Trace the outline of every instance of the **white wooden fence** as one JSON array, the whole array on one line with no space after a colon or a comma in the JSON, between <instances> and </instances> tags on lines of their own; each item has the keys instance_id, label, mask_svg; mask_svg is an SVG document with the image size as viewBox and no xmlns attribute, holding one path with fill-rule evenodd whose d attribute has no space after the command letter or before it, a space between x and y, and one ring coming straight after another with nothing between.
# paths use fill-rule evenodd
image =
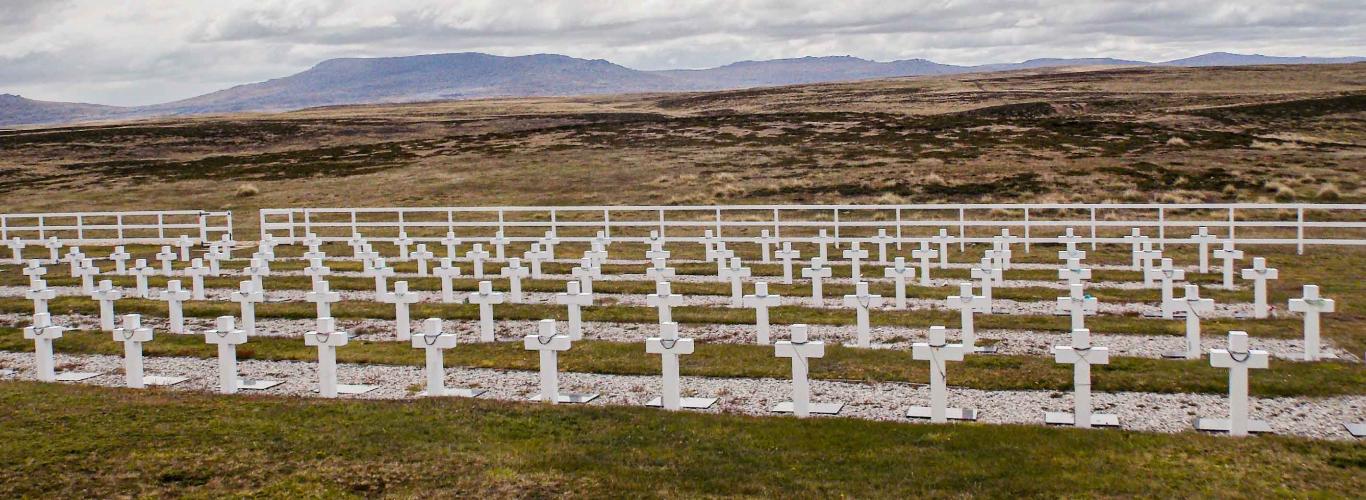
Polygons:
<instances>
[{"instance_id":1,"label":"white wooden fence","mask_svg":"<svg viewBox=\"0 0 1366 500\"><path fill-rule=\"evenodd\" d=\"M1093 246L1106 243L1123 243L1131 228L1139 228L1157 244L1193 243L1190 237L1202 226L1221 239L1231 239L1240 245L1295 245L1299 252L1312 245L1366 245L1366 204L1239 204L943 204L921 205L739 205L717 206L556 206L261 209L260 232L284 242L298 242L311 233L326 241L343 241L358 233L372 240L392 240L402 233L416 241L437 241L449 230L467 239L492 237L500 230L511 241L537 241L546 230L554 230L563 241L587 241L600 230L615 241L644 241L653 230L673 241L701 241L705 229L725 241L752 241L762 230L783 241L812 241L821 229L837 242L870 241L880 228L899 244L927 240L944 228L959 246L989 241L1006 228L1024 244L1055 243L1065 227Z\"/></svg>"},{"instance_id":2,"label":"white wooden fence","mask_svg":"<svg viewBox=\"0 0 1366 500\"><path fill-rule=\"evenodd\" d=\"M201 243L217 239L223 234L232 235L232 214L226 211L216 212L193 210L165 211L82 212L58 213L30 213L0 214L0 240L7 241L16 238L29 242L55 237L69 244L144 244L167 243L186 235Z\"/></svg>"}]
</instances>

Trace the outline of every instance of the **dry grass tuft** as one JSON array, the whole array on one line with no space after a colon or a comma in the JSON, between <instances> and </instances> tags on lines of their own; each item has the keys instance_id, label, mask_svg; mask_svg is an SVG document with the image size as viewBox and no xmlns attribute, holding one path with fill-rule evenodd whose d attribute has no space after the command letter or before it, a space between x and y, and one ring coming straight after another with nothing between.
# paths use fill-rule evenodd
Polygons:
<instances>
[{"instance_id":1,"label":"dry grass tuft","mask_svg":"<svg viewBox=\"0 0 1366 500\"><path fill-rule=\"evenodd\" d=\"M1335 201L1341 199L1342 195L1338 187L1334 184L1330 183L1326 183L1317 192L1316 196L1319 200L1330 201Z\"/></svg>"},{"instance_id":2,"label":"dry grass tuft","mask_svg":"<svg viewBox=\"0 0 1366 500\"><path fill-rule=\"evenodd\" d=\"M1182 138L1178 137L1172 137L1166 141L1166 145L1172 147L1189 147L1189 143Z\"/></svg>"},{"instance_id":3,"label":"dry grass tuft","mask_svg":"<svg viewBox=\"0 0 1366 500\"><path fill-rule=\"evenodd\" d=\"M238 186L235 193L235 196L241 198L248 197L252 197L260 194L260 189L254 184L250 183L246 183Z\"/></svg>"}]
</instances>

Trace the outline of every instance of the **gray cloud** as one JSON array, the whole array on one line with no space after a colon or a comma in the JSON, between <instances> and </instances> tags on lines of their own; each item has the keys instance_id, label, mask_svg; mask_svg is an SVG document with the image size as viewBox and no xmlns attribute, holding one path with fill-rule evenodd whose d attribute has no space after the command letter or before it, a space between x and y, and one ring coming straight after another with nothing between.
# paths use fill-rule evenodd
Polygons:
<instances>
[{"instance_id":1,"label":"gray cloud","mask_svg":"<svg viewBox=\"0 0 1366 500\"><path fill-rule=\"evenodd\" d=\"M1114 57L1162 61L1216 50L1284 55L1359 56L1366 45L1366 5L1358 1L1148 1L940 0L935 1L813 0L670 0L541 2L522 0L383 0L268 0L248 2L173 0L111 2L104 0L5 0L0 3L0 90L42 99L127 104L162 102L249 82L288 75L331 57L386 56L465 51L512 55L546 52L605 59L639 69L717 66L739 60L845 54L880 60L922 57L946 63L969 64L1016 61L1037 57Z\"/></svg>"}]
</instances>

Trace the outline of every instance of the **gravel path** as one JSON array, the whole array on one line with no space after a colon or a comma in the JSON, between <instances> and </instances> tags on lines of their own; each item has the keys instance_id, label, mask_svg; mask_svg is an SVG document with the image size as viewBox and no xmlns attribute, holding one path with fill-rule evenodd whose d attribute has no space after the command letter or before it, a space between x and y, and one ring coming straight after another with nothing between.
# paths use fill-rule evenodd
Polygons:
<instances>
[{"instance_id":1,"label":"gravel path","mask_svg":"<svg viewBox=\"0 0 1366 500\"><path fill-rule=\"evenodd\" d=\"M1227 415L1225 397L1216 395L1130 393L1098 393L1094 395L1095 410L1117 415L1124 429L1175 433L1189 430L1197 416L1216 417ZM1323 439L1351 440L1342 423L1361 421L1366 415L1366 395L1328 398L1253 398L1249 407L1254 418L1265 419L1276 433ZM859 383L828 381L812 381L813 402L846 402L842 417L911 422L903 416L908 406L928 404L928 387L902 383ZM1044 411L1068 411L1072 400L1068 394L1052 391L984 391L950 387L949 404L981 410L981 423L1041 424ZM718 402L708 413L771 415L769 408L788 398L790 381L774 379L739 379L683 377L685 396L718 397ZM659 392L659 377L560 373L562 391L601 394L591 405L640 405ZM341 364L338 368L339 382L378 385L375 391L352 397L370 399L413 399L424 379L420 367ZM445 376L447 387L473 387L487 390L485 398L524 401L538 389L535 372L480 369L448 368ZM315 363L241 360L238 368L243 377L284 382L264 393L288 396L313 396L316 385ZM188 358L146 358L147 374L186 376L191 379L171 388L177 390L216 391L216 360ZM79 383L109 386L123 385L119 356L57 355L58 370L99 372L104 374ZM0 376L5 379L32 379L32 354L0 352L0 366L14 371Z\"/></svg>"},{"instance_id":2,"label":"gravel path","mask_svg":"<svg viewBox=\"0 0 1366 500\"><path fill-rule=\"evenodd\" d=\"M978 330L978 339L993 340L1001 354L1051 357L1053 345L1070 345L1070 335L1059 332L1015 330ZM1166 353L1185 350L1185 337L1167 336L1092 334L1093 345L1108 347L1113 356L1160 358ZM751 344L756 342L753 325L680 324L680 335L702 343ZM590 339L618 342L639 342L658 333L657 325L649 324L603 322L584 322L585 336ZM927 342L929 328L871 327L870 336L872 348L908 350L913 342ZM394 321L379 319L341 319L337 327L351 333L356 340L377 341L394 341ZM258 336L298 338L317 327L315 320L257 319ZM1301 360L1304 345L1301 340L1251 337L1252 348L1267 350L1276 359ZM537 329L535 321L502 320L495 322L495 336L501 341L516 342ZM853 343L856 338L856 327L848 325L835 326L819 325L812 328L811 338L832 343ZM478 321L446 320L446 330L458 334L462 341L478 341ZM94 330L99 328L97 316L63 315L54 318L57 324L81 329ZM212 318L186 318L186 325L190 332L202 332L214 328ZM1226 347L1226 336L1206 334L1202 338L1202 351ZM1357 355L1336 348L1326 343L1320 349L1325 355L1359 362ZM27 325L31 321L27 315L0 314L0 324ZM167 332L166 318L148 316L143 319L144 325L155 328L158 333ZM772 341L787 338L787 325L773 325L771 331ZM959 339L959 330L951 327L948 333L951 340ZM411 331L420 331L420 317L412 322Z\"/></svg>"}]
</instances>

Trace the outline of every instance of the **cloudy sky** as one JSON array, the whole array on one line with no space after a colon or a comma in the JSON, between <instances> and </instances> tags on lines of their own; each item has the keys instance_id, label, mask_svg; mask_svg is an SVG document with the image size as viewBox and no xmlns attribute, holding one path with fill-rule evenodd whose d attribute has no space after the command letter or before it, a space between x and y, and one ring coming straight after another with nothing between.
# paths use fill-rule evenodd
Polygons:
<instances>
[{"instance_id":1,"label":"cloudy sky","mask_svg":"<svg viewBox=\"0 0 1366 500\"><path fill-rule=\"evenodd\" d=\"M1213 51L1283 55L1366 56L1366 1L1239 0L1235 1L942 0L813 0L700 1L669 0L536 2L517 0L0 0L0 91L38 99L127 105L163 102L301 71L326 58L476 51L509 56L543 52L604 59L638 69L701 68L742 60L823 55L849 55L878 60L921 58L953 64L1012 62L1038 57L1116 57L1147 60L1168 60Z\"/></svg>"}]
</instances>

